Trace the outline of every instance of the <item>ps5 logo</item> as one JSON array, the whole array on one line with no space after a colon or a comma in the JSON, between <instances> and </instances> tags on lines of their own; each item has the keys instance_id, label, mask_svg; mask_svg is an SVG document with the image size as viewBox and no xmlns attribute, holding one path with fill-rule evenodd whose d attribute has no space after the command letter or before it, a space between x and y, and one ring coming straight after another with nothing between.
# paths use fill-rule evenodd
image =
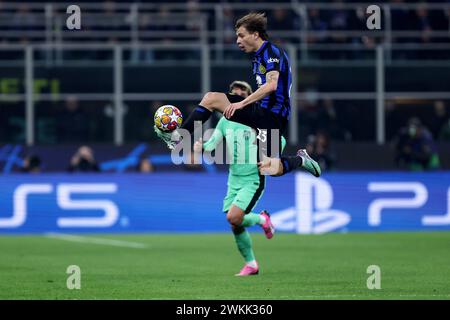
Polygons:
<instances>
[{"instance_id":1,"label":"ps5 logo","mask_svg":"<svg viewBox=\"0 0 450 320\"><path fill-rule=\"evenodd\" d=\"M368 209L368 224L371 226L378 226L382 223L381 216L382 211L386 209L416 209L420 208L426 204L428 199L428 191L425 185L419 182L372 182L368 184L368 189L370 192L385 193L411 193L413 197L398 197L378 198L371 202ZM441 226L450 225L450 187L447 192L447 213L440 215L426 215L422 217L421 222L423 226Z\"/></svg>"},{"instance_id":2,"label":"ps5 logo","mask_svg":"<svg viewBox=\"0 0 450 320\"><path fill-rule=\"evenodd\" d=\"M295 231L301 234L319 234L334 231L343 228L349 223L351 219L349 214L340 210L332 209L333 201L333 191L331 186L325 179L318 179L306 174L298 173L295 178L295 207L278 212L273 215L273 222L278 229L284 231Z\"/></svg>"},{"instance_id":3,"label":"ps5 logo","mask_svg":"<svg viewBox=\"0 0 450 320\"><path fill-rule=\"evenodd\" d=\"M57 225L62 228L81 227L109 227L115 224L119 217L119 210L115 203L109 200L102 199L76 200L71 198L72 195L91 194L105 194L103 193L113 194L117 192L117 185L113 183L62 183L57 185L56 190L56 202L60 209L67 210L81 210L85 211L100 210L104 212L104 215L100 217L61 217L57 219ZM5 218L0 218L0 228L17 228L23 225L26 221L28 213L28 198L33 195L51 194L54 191L54 185L45 183L39 184L21 184L15 189L13 197L13 213L11 217Z\"/></svg>"},{"instance_id":4,"label":"ps5 logo","mask_svg":"<svg viewBox=\"0 0 450 320\"><path fill-rule=\"evenodd\" d=\"M300 172L295 179L295 192L296 206L273 214L273 222L280 231L293 231L303 234L316 234L339 230L347 226L351 220L349 212L332 209L334 196L330 183L323 179L318 179ZM382 227L383 223L382 219L383 215L392 215L392 210L417 209L424 207L429 199L429 191L423 183L416 181L380 181L367 183L367 192L378 196L367 203L367 207L360 208L360 212L367 212L367 225L361 228L373 228ZM447 191L447 211L442 214L432 215L428 214L421 216L418 226L433 227L450 226L450 187ZM362 202L367 195L360 194ZM398 228L405 228L399 224ZM358 228L356 223L353 228Z\"/></svg>"}]
</instances>

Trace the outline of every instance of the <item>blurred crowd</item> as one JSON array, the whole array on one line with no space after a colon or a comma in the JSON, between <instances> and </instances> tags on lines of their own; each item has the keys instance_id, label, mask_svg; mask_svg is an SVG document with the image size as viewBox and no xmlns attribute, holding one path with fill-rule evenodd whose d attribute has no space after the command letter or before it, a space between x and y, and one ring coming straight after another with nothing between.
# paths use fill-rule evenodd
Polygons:
<instances>
[{"instance_id":1,"label":"blurred crowd","mask_svg":"<svg viewBox=\"0 0 450 320\"><path fill-rule=\"evenodd\" d=\"M310 99L299 101L298 112L298 139L304 145L308 145L310 153L321 159L321 164L327 168L334 168L337 159L332 147L334 142L372 142L376 140L376 103L356 100ZM74 95L68 97L63 103L44 110L51 112L46 114L37 113L40 131L38 137L38 142L42 144L50 144L111 143L113 139L113 129L114 113L111 103L98 103L80 101ZM426 136L426 143L430 144L450 142L450 100L431 100L419 101L402 104L387 100L385 113L386 125L385 130L387 142L393 145L401 141L400 146L396 147L399 153L403 150L407 135L412 122L418 129L418 137ZM125 115L125 136L127 143L131 143L157 141L151 125L152 114L163 104L160 100L151 102L143 102L138 106L130 107L124 105ZM195 107L194 103L190 104L173 102L181 108L183 114L187 114ZM35 168L39 162L37 159L30 159L31 167ZM404 157L399 155L397 163L402 166ZM82 170L83 166L73 165L73 171ZM214 126L219 118L216 114L210 126ZM90 154L83 149L81 155ZM142 167L146 167L147 163L141 163ZM46 123L45 130L41 123ZM429 149L435 150L435 146Z\"/></svg>"},{"instance_id":2,"label":"blurred crowd","mask_svg":"<svg viewBox=\"0 0 450 320\"><path fill-rule=\"evenodd\" d=\"M362 107L353 101L346 101L326 99L325 100L307 101L300 104L298 117L299 125L298 137L300 144L306 146L308 151L320 164L323 169L329 171L334 170L339 159L333 146L333 142L375 141L375 108ZM388 102L386 106L386 138L388 145L392 146L395 151L395 164L398 168L412 170L431 170L441 168L436 143L450 143L450 105L448 101L436 100L425 106L420 106L422 111L428 110L432 112L420 112L411 105L401 106ZM80 106L78 101L74 96L68 98L58 118L55 139L58 144L97 143L96 134L100 134L102 127L93 125L100 121L89 121L89 108L85 109ZM72 157L66 171L73 172L96 172L100 171L92 149L87 146L81 146ZM161 103L156 101L144 109L149 114L145 117L134 115L134 120L130 120L137 130L147 130L149 139L142 139L139 141L149 141L155 139L149 123L137 124L139 120L149 122L150 116ZM41 160L36 155L30 155L24 162L23 172L41 172ZM141 158L133 170L137 172L154 172L154 167L148 158ZM194 165L186 165L185 170L202 170L202 166ZM107 110L109 106L105 105L103 110Z\"/></svg>"},{"instance_id":3,"label":"blurred crowd","mask_svg":"<svg viewBox=\"0 0 450 320\"><path fill-rule=\"evenodd\" d=\"M395 152L395 163L398 168L414 171L435 170L440 168L440 161L438 151L431 132L426 128L418 118L411 118L406 126L400 129L394 142Z\"/></svg>"},{"instance_id":4,"label":"blurred crowd","mask_svg":"<svg viewBox=\"0 0 450 320\"><path fill-rule=\"evenodd\" d=\"M311 153L320 160L322 167L334 168L337 158L333 150L333 141L375 141L375 105L371 102L354 100L308 99L299 101L299 137ZM450 142L450 101L430 100L425 102L402 105L389 100L386 105L386 138L397 150L396 162L399 167L410 166L410 162L429 168L437 167L439 162L435 155L435 142ZM372 49L378 42L383 41L386 34L382 32L377 36L369 37L341 31L366 30L366 19L365 6L356 5L352 8L340 7L339 4L351 2L372 4L371 1L354 1L328 0L339 7L315 9L311 7L307 10L307 21L303 21L298 11L282 7L267 10L269 34L272 40L282 45L288 42L301 43L303 35L299 31L306 27L309 32L305 40L310 44L340 44L357 45ZM221 31L208 38L211 43L216 43L218 37L225 44L235 44L234 26L236 19L249 11L233 8L232 3L267 2L255 0L241 0L217 1L223 6L221 18L216 21L215 10L202 8L199 0L177 1L186 5L181 9L170 8L171 1L151 1L160 4L152 9L140 12L136 21L140 42L145 43L153 41L169 43L198 39L202 25L202 17L206 17L206 27L208 31ZM46 144L106 142L113 142L114 108L110 102L90 101L80 101L73 95L58 103L45 104L45 109L36 104L36 120L37 142ZM391 31L402 33L392 35L392 43L414 43L418 45L432 43L450 43L450 6L443 9L428 8L424 1L417 1L420 5L414 9L391 8ZM95 10L95 15L83 14L83 33L62 33L62 41L101 41L106 43L131 42L133 15L119 3L148 3L144 1L100 1L101 6ZM17 9L7 9L0 0L0 43L27 43L35 41L46 41L46 21L43 17L43 11L31 6L25 1L17 2ZM132 142L155 139L148 120L162 101L145 101L123 106L127 141ZM126 59L137 62L148 62L166 59L199 59L199 51L150 50L136 49L124 53ZM13 114L13 107L1 111L0 124L0 138L12 132L24 132L23 114ZM69 171L97 171L92 150L87 147L79 149L68 166ZM310 55L326 59L350 59L362 57L363 52L358 50L326 50L316 53L312 49ZM450 50L431 52L424 50L394 51L393 56L408 58L450 58ZM26 158L23 170L27 172L39 172L42 164L38 156L32 155ZM112 52L85 51L76 58L112 59ZM143 159L136 170L150 172L154 169L152 164ZM384 3L399 4L409 4L416 1L391 0ZM183 113L188 113L192 107L182 100ZM0 60L7 57L18 53L1 51ZM54 16L67 17L65 11L58 10ZM230 57L243 58L242 53L231 53ZM434 0L433 3L450 3L450 0ZM24 141L22 134L10 140ZM186 32L182 39L176 36L181 32ZM413 35L407 34L408 30L417 31ZM382 28L386 26L383 15ZM288 0L272 2L292 2Z\"/></svg>"},{"instance_id":5,"label":"blurred crowd","mask_svg":"<svg viewBox=\"0 0 450 320\"><path fill-rule=\"evenodd\" d=\"M118 42L128 42L137 40L132 36L132 30L139 32L139 42L155 41L166 43L198 39L204 16L207 30L220 32L209 38L210 43L216 43L218 36L226 43L232 44L235 40L234 23L240 17L250 9L236 9L231 5L235 3L250 2L255 3L259 1L216 1L222 5L221 17L217 20L214 8L201 7L199 0L179 1L185 3L184 7L174 9L165 1L150 9L143 9L136 18L130 11L130 7L121 5L120 1L102 1L98 9L83 13L83 34L60 34L65 42L72 40ZM268 8L260 7L267 13L269 30L273 41L298 43L302 40L300 30L305 29L311 31L306 40L310 44L320 43L361 44L370 49L386 35L370 37L352 34L339 33L339 31L367 31L366 22L368 16L365 11L367 5L356 5L351 8L339 5L349 2L341 0L329 0L335 7L307 8L307 20L303 21L298 11L288 7ZM419 31L416 35L401 34L392 36L391 41L395 43L450 43L449 28L450 7L440 9L430 8L423 1L416 9L392 8L390 13L391 19L392 32ZM0 12L3 22L0 27L0 32L6 37L0 37L1 42L13 42L46 41L46 21L42 17L43 11L30 6L27 2L21 2L15 10L4 9L0 0ZM162 56L176 54L176 52L155 52L144 51L135 53L135 58L152 59L154 54ZM392 0L387 2L395 5L412 2L404 0ZM67 14L59 8L53 15L63 17ZM5 36L9 31L18 32L19 37ZM432 3L449 3L448 0L437 0ZM34 32L34 39L28 31L42 31L42 33ZM179 32L187 32L180 39ZM382 27L386 26L383 14ZM140 3L140 1L131 1L127 3ZM151 1L155 4L159 1Z\"/></svg>"},{"instance_id":6,"label":"blurred crowd","mask_svg":"<svg viewBox=\"0 0 450 320\"><path fill-rule=\"evenodd\" d=\"M95 156L93 148L87 145L81 145L70 158L70 160L66 167L66 172L71 173L98 173L107 170L102 170L100 165ZM20 171L24 173L38 174L47 171L45 165L39 155L34 153L32 154L26 155L21 164ZM153 164L148 157L142 156L137 161L136 165L131 167L126 170L127 172L150 173L155 171ZM108 170L109 173L114 171Z\"/></svg>"},{"instance_id":7,"label":"blurred crowd","mask_svg":"<svg viewBox=\"0 0 450 320\"><path fill-rule=\"evenodd\" d=\"M324 132L335 140L340 141L374 141L376 129L376 112L374 102L352 100L312 99L299 102L299 108L298 119L300 132L298 137L303 137L320 132ZM411 117L416 117L420 118L424 126L428 128L434 141L450 142L450 101L446 100L418 100L399 103L392 101L386 101L385 109L386 133L386 140L391 141L395 138L400 127L406 126Z\"/></svg>"}]
</instances>

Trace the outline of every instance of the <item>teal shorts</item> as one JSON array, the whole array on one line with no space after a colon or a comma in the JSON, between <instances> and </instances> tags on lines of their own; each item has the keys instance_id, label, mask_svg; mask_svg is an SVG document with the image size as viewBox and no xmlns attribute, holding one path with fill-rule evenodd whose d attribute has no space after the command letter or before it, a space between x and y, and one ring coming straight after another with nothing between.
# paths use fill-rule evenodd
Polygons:
<instances>
[{"instance_id":1,"label":"teal shorts","mask_svg":"<svg viewBox=\"0 0 450 320\"><path fill-rule=\"evenodd\" d=\"M258 201L264 193L265 185L265 176L257 174L248 175L240 176L229 174L228 181L228 185L227 194L223 202L223 211L227 213L233 204L243 210L246 214L250 212L256 205Z\"/></svg>"}]
</instances>

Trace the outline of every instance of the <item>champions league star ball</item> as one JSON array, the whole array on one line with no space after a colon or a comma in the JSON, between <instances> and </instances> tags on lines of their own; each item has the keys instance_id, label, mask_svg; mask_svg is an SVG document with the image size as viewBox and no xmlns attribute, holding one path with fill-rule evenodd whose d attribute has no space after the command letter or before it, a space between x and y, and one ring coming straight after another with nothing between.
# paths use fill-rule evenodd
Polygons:
<instances>
[{"instance_id":1,"label":"champions league star ball","mask_svg":"<svg viewBox=\"0 0 450 320\"><path fill-rule=\"evenodd\" d=\"M162 131L166 132L170 132L176 129L181 126L183 119L182 115L179 109L172 105L166 105L159 107L154 116L154 120L156 127Z\"/></svg>"}]
</instances>

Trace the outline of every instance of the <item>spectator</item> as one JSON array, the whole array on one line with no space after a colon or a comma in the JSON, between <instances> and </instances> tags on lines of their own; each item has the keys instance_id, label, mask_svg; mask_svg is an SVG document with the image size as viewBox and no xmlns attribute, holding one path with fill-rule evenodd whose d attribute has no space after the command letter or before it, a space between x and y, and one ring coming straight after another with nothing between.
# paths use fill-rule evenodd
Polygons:
<instances>
[{"instance_id":1,"label":"spectator","mask_svg":"<svg viewBox=\"0 0 450 320\"><path fill-rule=\"evenodd\" d=\"M130 53L130 61L133 63L140 63L138 62L150 63L154 62L155 58L154 50L150 48L143 48L139 46L139 42L133 42L132 49ZM139 30L146 31L151 31L151 24L152 20L151 15L145 13L141 13L138 17L138 26ZM137 19L133 16L130 16L130 25L132 20L133 19Z\"/></svg>"},{"instance_id":2,"label":"spectator","mask_svg":"<svg viewBox=\"0 0 450 320\"><path fill-rule=\"evenodd\" d=\"M450 117L445 124L444 122L444 124L441 129L439 135L439 140L441 141L450 142Z\"/></svg>"},{"instance_id":3,"label":"spectator","mask_svg":"<svg viewBox=\"0 0 450 320\"><path fill-rule=\"evenodd\" d=\"M18 8L18 11L12 15L12 27L16 30L27 31L39 29L42 30L42 28L36 19L36 15L32 13L28 3L21 3Z\"/></svg>"},{"instance_id":4,"label":"spectator","mask_svg":"<svg viewBox=\"0 0 450 320\"><path fill-rule=\"evenodd\" d=\"M336 9L330 11L328 20L329 22L329 26L330 30L337 31L342 31L349 30L351 17L351 11L346 9L342 6L338 5L344 2L340 0L335 0L334 3L336 3L337 7ZM345 35L335 35L331 36L334 43L346 43L349 41Z\"/></svg>"},{"instance_id":5,"label":"spectator","mask_svg":"<svg viewBox=\"0 0 450 320\"><path fill-rule=\"evenodd\" d=\"M319 132L315 135L309 135L306 148L309 155L315 159L319 163L322 170L328 171L332 170L336 161L335 156L330 147L330 141L327 135L323 132Z\"/></svg>"},{"instance_id":6,"label":"spectator","mask_svg":"<svg viewBox=\"0 0 450 320\"><path fill-rule=\"evenodd\" d=\"M336 110L334 102L332 99L327 98L322 101L320 105L317 120L317 127L316 131L321 131L329 135L334 137L335 139L344 140L346 135L344 128L341 128L338 122L338 114Z\"/></svg>"},{"instance_id":7,"label":"spectator","mask_svg":"<svg viewBox=\"0 0 450 320\"><path fill-rule=\"evenodd\" d=\"M223 26L222 24L224 34L223 35L224 39L224 43L230 45L234 45L236 36L235 33L235 27L234 29L236 19L234 13L232 9L228 4L224 4L223 7Z\"/></svg>"},{"instance_id":8,"label":"spectator","mask_svg":"<svg viewBox=\"0 0 450 320\"><path fill-rule=\"evenodd\" d=\"M422 33L421 42L426 43L431 42L430 35L433 30L430 17L427 8L424 6L420 6L420 7L416 9L416 16L414 29L418 29L422 31Z\"/></svg>"},{"instance_id":9,"label":"spectator","mask_svg":"<svg viewBox=\"0 0 450 320\"><path fill-rule=\"evenodd\" d=\"M418 118L411 118L408 123L408 126L400 129L396 143L396 156L395 161L397 166L401 168L405 168L411 171L417 171L438 169L440 165L437 150L430 131L424 126Z\"/></svg>"},{"instance_id":10,"label":"spectator","mask_svg":"<svg viewBox=\"0 0 450 320\"><path fill-rule=\"evenodd\" d=\"M324 43L327 39L327 35L328 23L321 15L319 9L313 8L309 10L308 19L308 30L318 32L314 34L309 34L307 42L311 43Z\"/></svg>"},{"instance_id":11,"label":"spectator","mask_svg":"<svg viewBox=\"0 0 450 320\"><path fill-rule=\"evenodd\" d=\"M65 102L65 108L60 114L58 118L58 139L60 139L60 142L72 142L87 141L89 133L88 123L88 119L86 115L83 110L79 106L78 99L74 96L69 96Z\"/></svg>"},{"instance_id":12,"label":"spectator","mask_svg":"<svg viewBox=\"0 0 450 320\"><path fill-rule=\"evenodd\" d=\"M145 159L141 159L138 165L138 169L137 167L138 172L143 173L149 173L154 172L154 168L152 164L149 159L150 158L143 158Z\"/></svg>"},{"instance_id":13,"label":"spectator","mask_svg":"<svg viewBox=\"0 0 450 320\"><path fill-rule=\"evenodd\" d=\"M307 89L305 93L305 99L300 101L299 106L298 118L299 124L299 129L303 132L300 132L300 136L307 136L315 133L317 129L317 125L319 114L318 94L315 88Z\"/></svg>"},{"instance_id":14,"label":"spectator","mask_svg":"<svg viewBox=\"0 0 450 320\"><path fill-rule=\"evenodd\" d=\"M431 121L429 124L432 133L434 138L438 139L442 128L445 124L449 118L450 116L447 111L444 102L441 100L439 100L434 102L434 106Z\"/></svg>"},{"instance_id":15,"label":"spectator","mask_svg":"<svg viewBox=\"0 0 450 320\"><path fill-rule=\"evenodd\" d=\"M291 11L289 11L283 8L277 8L272 11L270 16L268 20L270 24L269 29L272 30L278 30L289 31L294 29L294 24L293 24L295 17L291 15Z\"/></svg>"},{"instance_id":16,"label":"spectator","mask_svg":"<svg viewBox=\"0 0 450 320\"><path fill-rule=\"evenodd\" d=\"M391 16L392 30L398 31L402 31L406 30L410 27L411 15L410 11L406 8L402 7L393 7L391 10ZM392 1L394 5L399 4L404 4L405 0L394 0Z\"/></svg>"},{"instance_id":17,"label":"spectator","mask_svg":"<svg viewBox=\"0 0 450 320\"><path fill-rule=\"evenodd\" d=\"M91 148L87 146L81 146L73 156L70 162L70 165L68 169L69 172L99 172L100 170L98 165L94 157L94 154Z\"/></svg>"},{"instance_id":18,"label":"spectator","mask_svg":"<svg viewBox=\"0 0 450 320\"><path fill-rule=\"evenodd\" d=\"M21 169L22 172L27 173L40 173L41 171L41 158L36 155L30 155L32 156L27 156L23 161L23 165Z\"/></svg>"},{"instance_id":19,"label":"spectator","mask_svg":"<svg viewBox=\"0 0 450 320\"><path fill-rule=\"evenodd\" d=\"M187 16L186 21L186 30L195 31L199 32L200 30L200 26L201 18L199 8L199 4L198 0L188 0L186 4L187 12L186 11Z\"/></svg>"}]
</instances>

